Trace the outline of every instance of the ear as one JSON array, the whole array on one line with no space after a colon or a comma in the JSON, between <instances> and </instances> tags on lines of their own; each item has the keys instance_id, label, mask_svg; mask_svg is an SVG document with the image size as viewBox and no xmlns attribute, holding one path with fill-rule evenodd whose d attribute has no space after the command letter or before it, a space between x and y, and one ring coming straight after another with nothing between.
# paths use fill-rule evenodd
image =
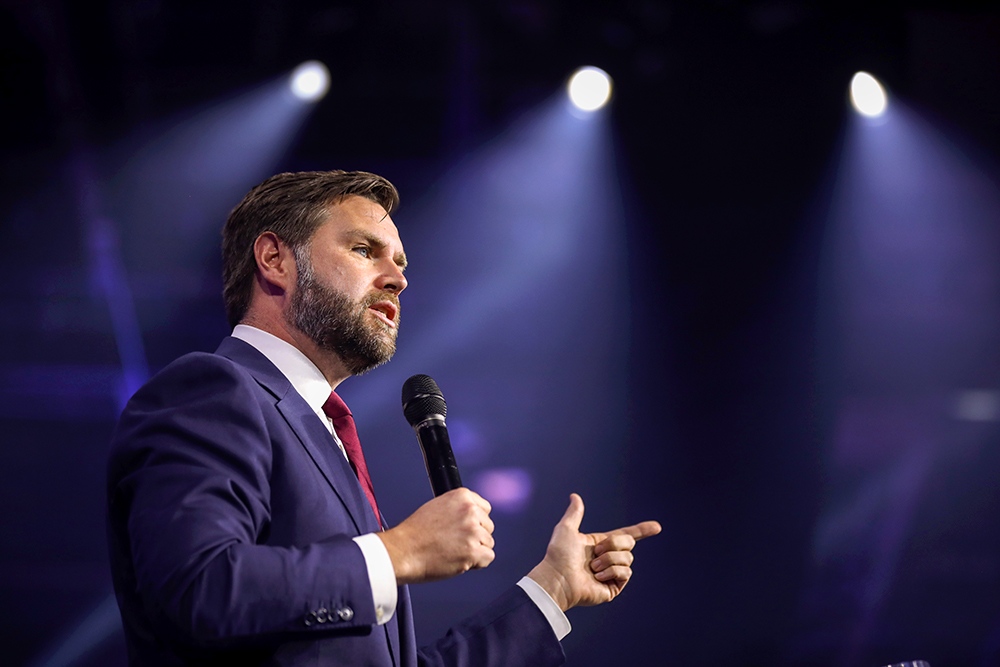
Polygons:
<instances>
[{"instance_id":1,"label":"ear","mask_svg":"<svg viewBox=\"0 0 1000 667\"><path fill-rule=\"evenodd\" d=\"M295 284L297 274L294 254L291 248L286 244L271 231L266 231L256 238L254 245L254 256L259 274L265 290L272 286L286 292Z\"/></svg>"}]
</instances>

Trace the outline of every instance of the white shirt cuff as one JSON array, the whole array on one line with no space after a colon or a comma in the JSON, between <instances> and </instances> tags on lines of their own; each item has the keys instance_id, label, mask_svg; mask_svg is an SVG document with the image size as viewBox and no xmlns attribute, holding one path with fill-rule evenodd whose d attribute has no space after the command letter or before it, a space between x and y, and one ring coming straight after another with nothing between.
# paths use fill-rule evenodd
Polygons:
<instances>
[{"instance_id":1,"label":"white shirt cuff","mask_svg":"<svg viewBox=\"0 0 1000 667\"><path fill-rule=\"evenodd\" d=\"M366 563L378 625L384 624L391 619L395 611L397 603L397 586L394 569L391 560L383 542L374 532L352 538L361 550Z\"/></svg>"},{"instance_id":2,"label":"white shirt cuff","mask_svg":"<svg viewBox=\"0 0 1000 667\"><path fill-rule=\"evenodd\" d=\"M537 582L526 576L517 583L531 599L545 616L558 640L560 641L571 632L571 625L564 613L544 589Z\"/></svg>"}]
</instances>

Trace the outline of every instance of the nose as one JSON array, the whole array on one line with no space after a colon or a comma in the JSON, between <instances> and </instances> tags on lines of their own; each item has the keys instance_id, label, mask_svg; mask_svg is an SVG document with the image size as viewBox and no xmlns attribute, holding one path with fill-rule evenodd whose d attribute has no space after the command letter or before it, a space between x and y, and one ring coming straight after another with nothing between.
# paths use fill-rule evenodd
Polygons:
<instances>
[{"instance_id":1,"label":"nose","mask_svg":"<svg viewBox=\"0 0 1000 667\"><path fill-rule=\"evenodd\" d=\"M387 258L384 262L385 266L380 275L376 286L380 289L391 292L398 296L404 290L408 284L401 268L392 260Z\"/></svg>"}]
</instances>

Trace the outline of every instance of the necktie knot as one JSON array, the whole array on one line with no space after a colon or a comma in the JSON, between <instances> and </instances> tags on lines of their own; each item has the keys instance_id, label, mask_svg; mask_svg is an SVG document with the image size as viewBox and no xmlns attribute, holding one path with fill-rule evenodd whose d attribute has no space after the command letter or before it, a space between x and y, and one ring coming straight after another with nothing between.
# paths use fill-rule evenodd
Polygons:
<instances>
[{"instance_id":1,"label":"necktie knot","mask_svg":"<svg viewBox=\"0 0 1000 667\"><path fill-rule=\"evenodd\" d=\"M336 421L346 416L351 418L352 414L346 404L335 392L331 392L330 396L322 407L323 411L332 421Z\"/></svg>"}]
</instances>

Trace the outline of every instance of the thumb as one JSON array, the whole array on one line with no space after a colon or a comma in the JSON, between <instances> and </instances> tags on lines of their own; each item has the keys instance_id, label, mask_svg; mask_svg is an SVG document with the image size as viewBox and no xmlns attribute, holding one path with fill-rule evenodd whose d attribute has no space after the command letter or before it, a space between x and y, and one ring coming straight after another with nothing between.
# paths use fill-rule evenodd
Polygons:
<instances>
[{"instance_id":1,"label":"thumb","mask_svg":"<svg viewBox=\"0 0 1000 667\"><path fill-rule=\"evenodd\" d=\"M560 523L578 532L584 513L584 505L581 497L575 493L570 494L570 503L564 515L560 521Z\"/></svg>"}]
</instances>

